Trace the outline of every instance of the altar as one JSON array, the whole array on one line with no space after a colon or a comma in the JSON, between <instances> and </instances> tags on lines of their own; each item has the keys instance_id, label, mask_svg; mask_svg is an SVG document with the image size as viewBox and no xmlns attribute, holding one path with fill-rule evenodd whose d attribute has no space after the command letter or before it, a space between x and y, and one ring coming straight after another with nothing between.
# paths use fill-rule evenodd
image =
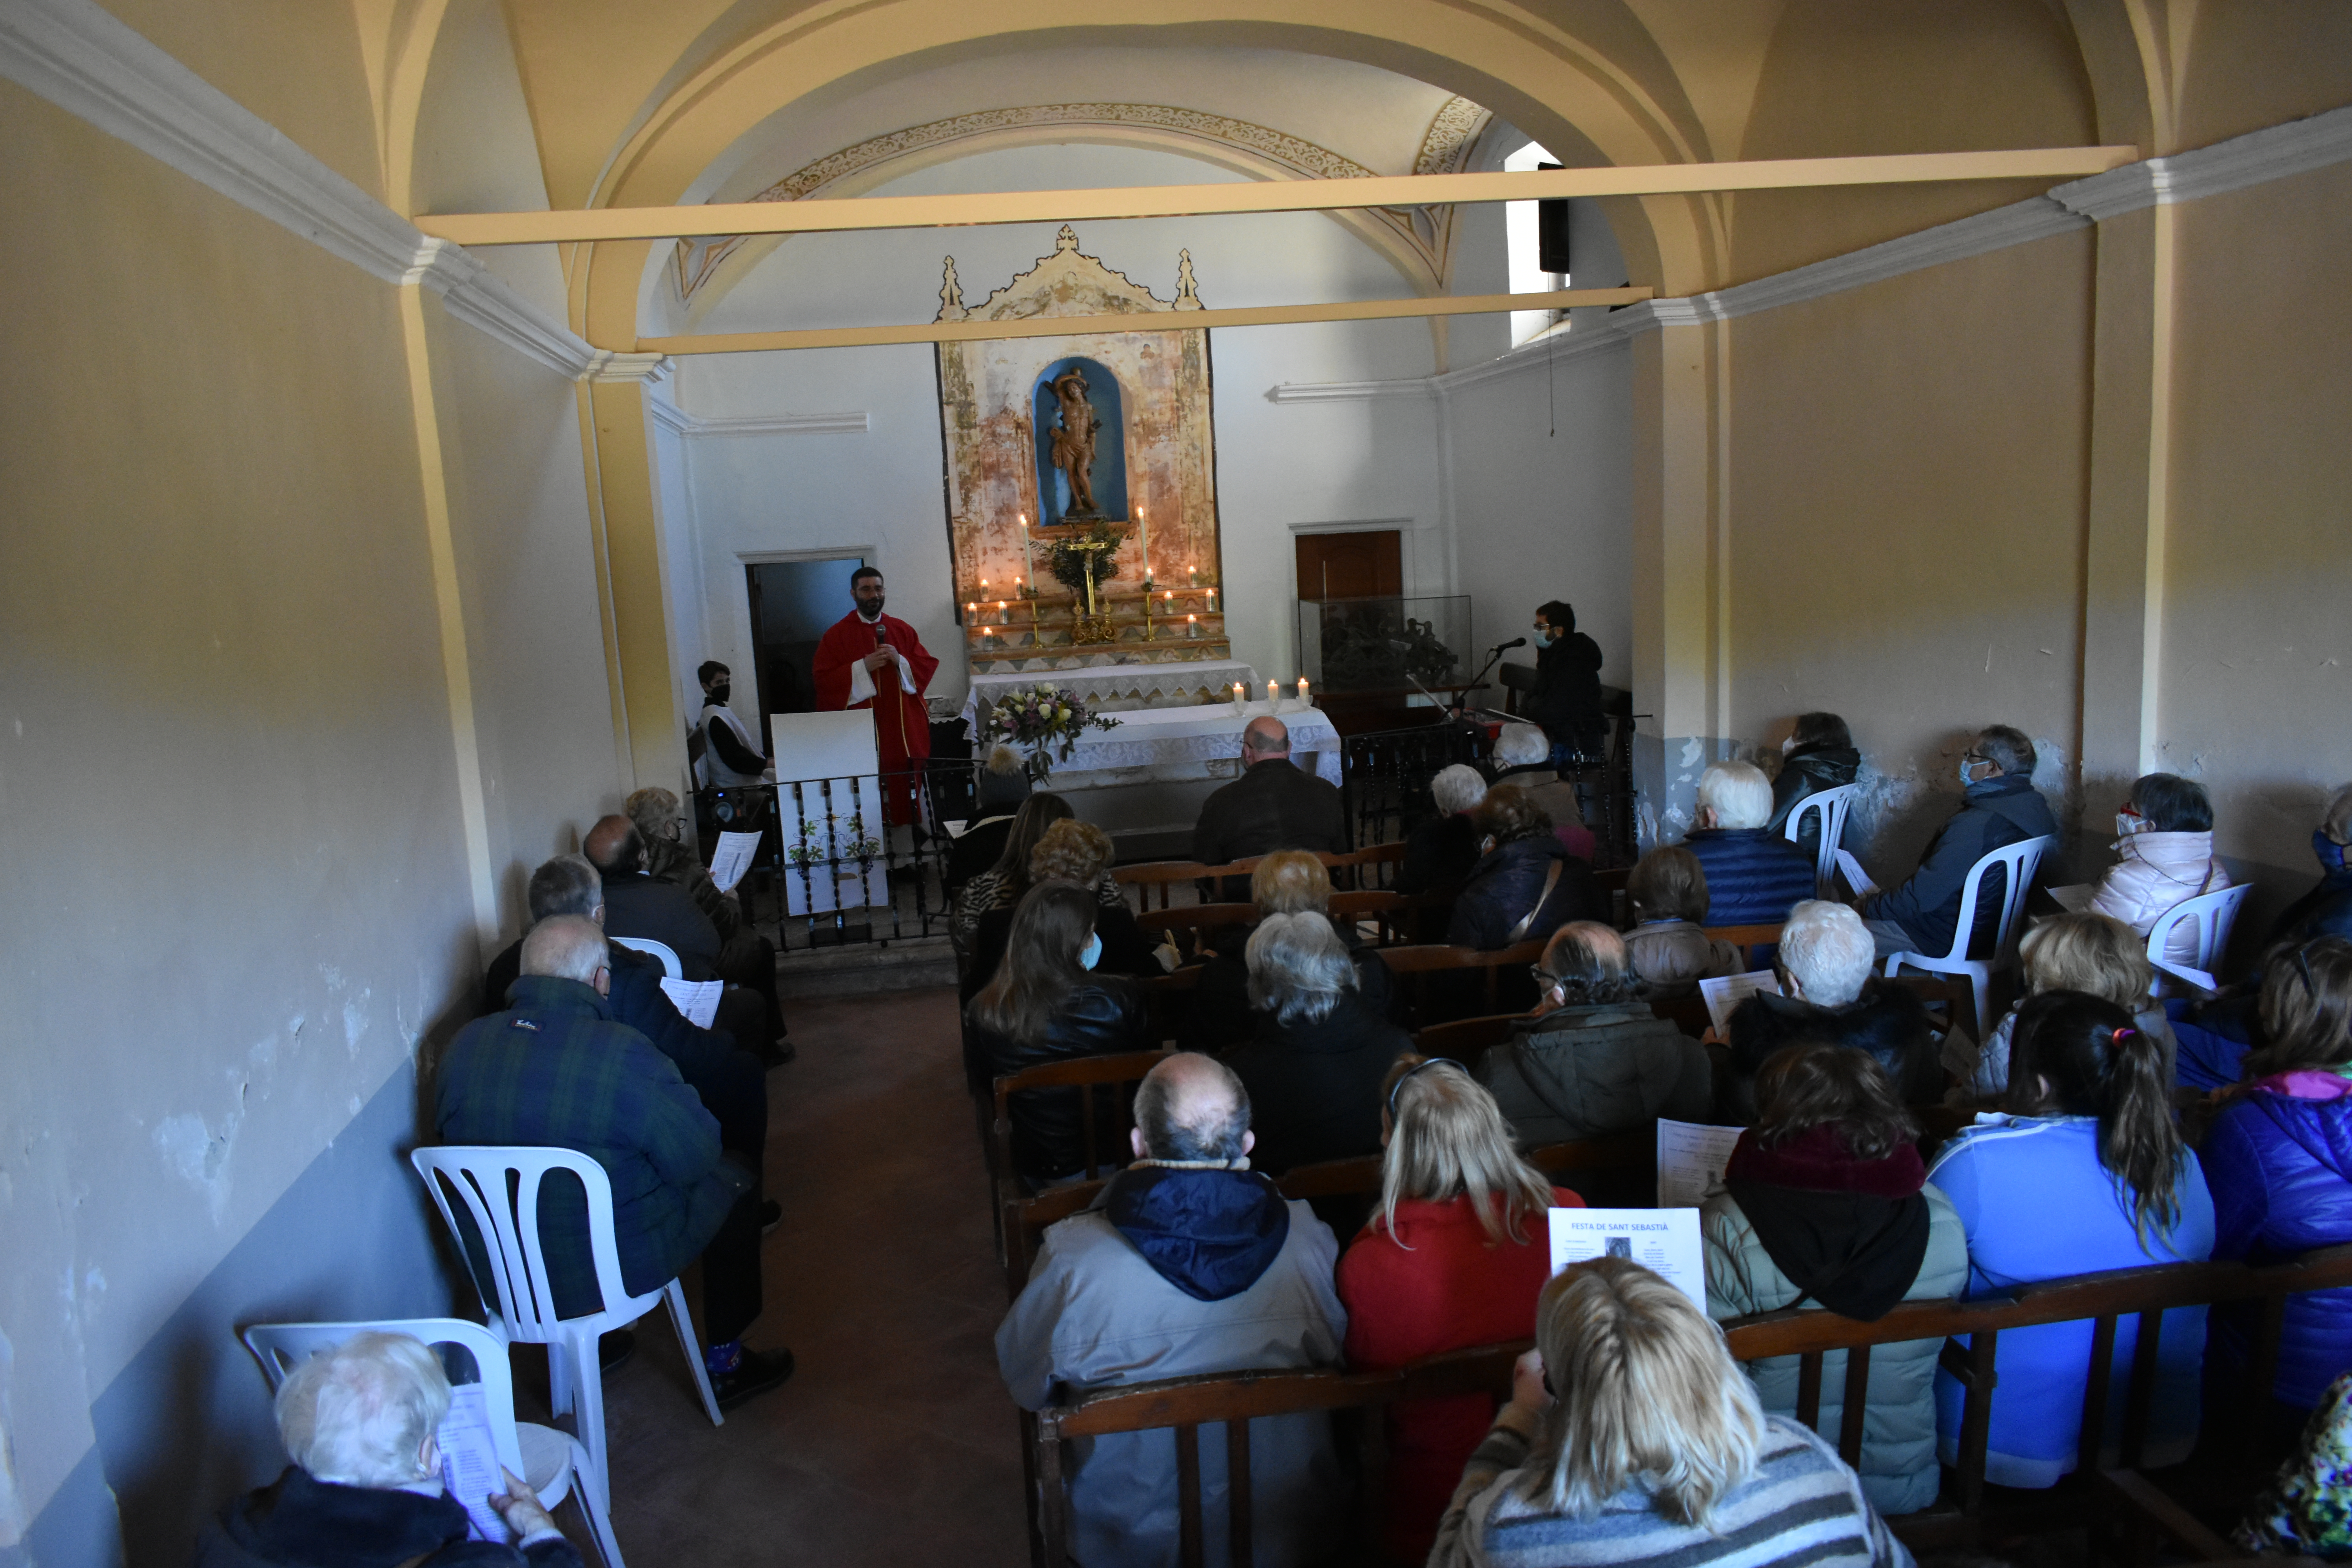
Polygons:
<instances>
[{"instance_id":1,"label":"altar","mask_svg":"<svg viewBox=\"0 0 2352 1568\"><path fill-rule=\"evenodd\" d=\"M1046 684L1076 693L1097 711L1118 713L1131 710L1216 705L1230 710L1229 689L1237 681L1249 692L1259 691L1259 680L1252 665L1232 660L1207 660L1176 665L1105 660L1075 668L1042 668L972 674L970 693L961 713L968 736L976 739L980 710L1001 692Z\"/></svg>"}]
</instances>

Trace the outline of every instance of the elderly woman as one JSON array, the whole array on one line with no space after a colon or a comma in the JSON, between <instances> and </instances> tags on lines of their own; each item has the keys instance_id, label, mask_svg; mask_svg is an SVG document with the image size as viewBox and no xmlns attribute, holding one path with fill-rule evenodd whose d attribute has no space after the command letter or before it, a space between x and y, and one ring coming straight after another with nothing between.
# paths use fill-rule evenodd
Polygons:
<instances>
[{"instance_id":1,"label":"elderly woman","mask_svg":"<svg viewBox=\"0 0 2352 1568\"><path fill-rule=\"evenodd\" d=\"M958 897L950 923L950 935L960 957L968 965L976 944L981 920L991 910L1013 909L1031 887L1030 860L1039 840L1055 823L1074 818L1074 812L1066 800L1049 792L1032 794L1020 806L1001 854L991 868L971 878ZM1096 899L1105 908L1126 906L1124 896L1107 869L1094 884Z\"/></svg>"},{"instance_id":2,"label":"elderly woman","mask_svg":"<svg viewBox=\"0 0 2352 1568\"><path fill-rule=\"evenodd\" d=\"M1814 857L1768 827L1774 807L1772 786L1760 771L1746 762L1725 762L1708 766L1698 783L1696 824L1684 841L1704 867L1709 891L1708 921L1717 925L1779 924L1795 904L1815 894Z\"/></svg>"},{"instance_id":3,"label":"elderly woman","mask_svg":"<svg viewBox=\"0 0 2352 1568\"><path fill-rule=\"evenodd\" d=\"M1003 955L989 983L965 1008L967 1069L976 1088L1034 1065L1072 1058L1150 1049L1152 1045L1141 994L1128 979L1092 973L1103 952L1095 926L1100 909L1088 888L1047 880L1029 889L1015 910ZM1078 1089L1039 1089L1015 1095L1010 1105L1014 1164L1021 1177L1037 1187L1078 1173L1087 1163Z\"/></svg>"},{"instance_id":4,"label":"elderly woman","mask_svg":"<svg viewBox=\"0 0 2352 1568\"><path fill-rule=\"evenodd\" d=\"M2116 818L2118 860L2098 882L2091 909L2115 918L2146 939L2158 918L2187 900L2231 887L2232 879L2212 853L2212 811L2204 787L2169 773L2154 773L2138 778ZM2172 932L2164 955L2168 963L2194 968L2199 956L2194 927L2182 927Z\"/></svg>"},{"instance_id":5,"label":"elderly woman","mask_svg":"<svg viewBox=\"0 0 2352 1568\"><path fill-rule=\"evenodd\" d=\"M1407 837L1404 857L1397 874L1394 889L1401 894L1416 895L1466 877L1479 857L1478 834L1470 817L1486 794L1486 782L1475 769L1457 763L1442 770L1431 780L1430 792L1437 815L1416 825Z\"/></svg>"},{"instance_id":6,"label":"elderly woman","mask_svg":"<svg viewBox=\"0 0 2352 1568\"><path fill-rule=\"evenodd\" d=\"M1926 1181L1914 1123L1880 1066L1859 1051L1829 1045L1799 1045L1771 1058L1758 1080L1761 1114L1736 1145L1726 1171L1727 1191L1709 1198L1701 1211L1709 1314L1722 1321L1799 1305L1825 1309L1859 1321L1874 1321L1904 1300L1952 1299L1968 1281L1968 1242L1951 1204ZM1903 1514L1927 1507L1939 1491L1934 1379L1941 1339L1878 1347L1869 1360L1864 1446L1856 1467L1870 1501L1884 1514ZM1792 1416L1798 1408L1799 1357L1781 1356L1748 1364L1766 1410ZM1843 1351L1824 1357L1819 1430L1839 1430L1845 1381Z\"/></svg>"},{"instance_id":7,"label":"elderly woman","mask_svg":"<svg viewBox=\"0 0 2352 1568\"><path fill-rule=\"evenodd\" d=\"M1597 1138L1638 1128L1661 1116L1687 1121L1706 1121L1712 1107L1711 1068L1705 1048L1639 1000L1626 945L1620 934L1596 922L1578 921L1562 927L1553 937L1535 976L1541 990L1537 1014L1513 1039L1488 1051L1477 1071L1525 1146Z\"/></svg>"},{"instance_id":8,"label":"elderly woman","mask_svg":"<svg viewBox=\"0 0 2352 1568\"><path fill-rule=\"evenodd\" d=\"M1215 1055L1248 1040L1255 1027L1245 950L1250 930L1227 929L1206 959L1177 1033L1179 1049ZM1279 914L1311 914L1328 919L1332 890L1328 871L1315 854L1299 850L1282 850L1263 858L1249 877L1250 896L1260 918ZM1395 1022L1392 980L1376 948L1360 942L1352 929L1334 919L1333 926L1348 947L1356 973L1357 994L1364 1008Z\"/></svg>"},{"instance_id":9,"label":"elderly woman","mask_svg":"<svg viewBox=\"0 0 2352 1568\"><path fill-rule=\"evenodd\" d=\"M1708 913L1709 891L1703 866L1685 847L1673 846L1655 848L1641 858L1628 877L1627 892L1636 926L1627 936L1629 953L1646 996L1658 1000L1695 995L1701 979L1736 975L1745 968L1743 955L1731 944L1709 938L1702 928Z\"/></svg>"},{"instance_id":10,"label":"elderly woman","mask_svg":"<svg viewBox=\"0 0 2352 1568\"><path fill-rule=\"evenodd\" d=\"M1526 790L1537 805L1552 820L1555 835L1571 856L1591 862L1597 841L1583 822L1581 803L1576 785L1562 779L1551 760L1552 745L1539 726L1529 723L1505 724L1496 740L1492 759L1499 769L1492 782Z\"/></svg>"},{"instance_id":11,"label":"elderly woman","mask_svg":"<svg viewBox=\"0 0 2352 1568\"><path fill-rule=\"evenodd\" d=\"M1588 919L1605 910L1587 862L1572 858L1554 836L1551 821L1525 791L1505 784L1489 791L1472 818L1480 838L1480 856L1455 903L1445 940L1452 944L1495 952L1523 941L1546 939L1566 921Z\"/></svg>"},{"instance_id":12,"label":"elderly woman","mask_svg":"<svg viewBox=\"0 0 2352 1568\"><path fill-rule=\"evenodd\" d=\"M1097 889L1106 879L1115 851L1108 834L1092 825L1067 818L1049 824L1030 854L1026 882L1031 887L1054 879ZM1097 970L1104 973L1150 977L1165 972L1122 898L1105 905L1098 900L1095 930L1103 945ZM973 936L971 957L960 990L960 998L967 1003L992 979L1002 958L1014 912L1010 906L992 910L982 917Z\"/></svg>"},{"instance_id":13,"label":"elderly woman","mask_svg":"<svg viewBox=\"0 0 2352 1568\"><path fill-rule=\"evenodd\" d=\"M1855 783L1861 761L1845 721L1833 712L1815 711L1800 715L1782 747L1782 762L1773 783L1773 810L1765 828L1773 835L1783 835L1790 816L1811 795ZM1797 842L1810 860L1818 858L1818 818L1807 820Z\"/></svg>"},{"instance_id":14,"label":"elderly woman","mask_svg":"<svg viewBox=\"0 0 2352 1568\"><path fill-rule=\"evenodd\" d=\"M1537 1307L1537 1349L1520 1358L1511 1395L1465 1468L1428 1562L1432 1568L1479 1563L1513 1568L1558 1568L1674 1562L1802 1563L1844 1568L1907 1568L1911 1556L1893 1537L1856 1477L1818 1435L1785 1416L1766 1415L1712 1323L1675 1286L1626 1258L1606 1257L1572 1265L1545 1285Z\"/></svg>"},{"instance_id":15,"label":"elderly woman","mask_svg":"<svg viewBox=\"0 0 2352 1568\"><path fill-rule=\"evenodd\" d=\"M1356 1237L1337 1268L1337 1289L1348 1312L1347 1359L1355 1371L1387 1371L1447 1351L1533 1337L1536 1296L1549 1273L1546 1210L1584 1205L1577 1193L1556 1187L1517 1155L1496 1101L1457 1062L1407 1054L1388 1068L1381 1124L1384 1154L1379 1211ZM1382 1489L1386 1541L1393 1561L1423 1562L1454 1483L1491 1420L1491 1400L1475 1394L1392 1406L1388 1418L1391 1460Z\"/></svg>"},{"instance_id":16,"label":"elderly woman","mask_svg":"<svg viewBox=\"0 0 2352 1568\"><path fill-rule=\"evenodd\" d=\"M1248 995L1257 1015L1255 1037L1228 1062L1250 1094L1257 1167L1277 1176L1297 1164L1375 1152L1380 1146L1383 1073L1399 1055L1411 1050L1411 1037L1363 1002L1349 952L1326 916L1305 912L1270 914L1260 921L1247 942Z\"/></svg>"},{"instance_id":17,"label":"elderly woman","mask_svg":"<svg viewBox=\"0 0 2352 1568\"><path fill-rule=\"evenodd\" d=\"M1939 1101L1947 1086L1932 1018L1917 994L1906 984L1875 976L1874 939L1858 914L1844 905L1808 899L1790 910L1774 963L1781 994L1752 994L1735 1008L1726 1026L1733 1074L1725 1110L1733 1120L1746 1121L1756 1112L1746 1092L1764 1063L1785 1047L1810 1040L1859 1049L1877 1062L1907 1104Z\"/></svg>"},{"instance_id":18,"label":"elderly woman","mask_svg":"<svg viewBox=\"0 0 2352 1568\"><path fill-rule=\"evenodd\" d=\"M2215 1257L2270 1260L2352 1241L2352 939L2321 937L2273 950L2264 973L2259 1002L2266 1043L2244 1058L2245 1080L2212 1123L2200 1152L2215 1206ZM2286 1298L2273 1393L2280 1405L2299 1417L2315 1406L2333 1378L2352 1364L2352 1289L2299 1294ZM2224 1310L2216 1325L2213 1348L2231 1365L2244 1366L2251 1317Z\"/></svg>"},{"instance_id":19,"label":"elderly woman","mask_svg":"<svg viewBox=\"0 0 2352 1568\"><path fill-rule=\"evenodd\" d=\"M580 1568L582 1560L520 1478L506 1472L506 1491L488 1498L519 1539L517 1546L469 1540L467 1509L443 1489L436 1431L451 1400L450 1385L433 1350L408 1335L366 1331L298 1367L281 1385L274 1404L278 1431L293 1464L272 1484L245 1497L197 1538L197 1568L376 1568L395 1563L423 1568L482 1568L527 1563L532 1568Z\"/></svg>"},{"instance_id":20,"label":"elderly woman","mask_svg":"<svg viewBox=\"0 0 2352 1568\"><path fill-rule=\"evenodd\" d=\"M2155 974L2139 937L2122 922L2105 915L2086 911L2052 916L2036 923L2021 940L2020 952L2023 998L2052 991L2075 992L2100 997L2132 1013L2135 1026L2158 1046L2168 1085L2186 1073L2194 1087L2212 1088L2234 1080L2241 1049L2225 1041L2210 1042L2219 1051L2184 1064L2178 1060L2179 1047L2162 1005L2149 995ZM2012 1034L2021 1009L2013 1007L1991 1028L1970 1078L1969 1090L1979 1099L1996 1099L2009 1088Z\"/></svg>"}]
</instances>

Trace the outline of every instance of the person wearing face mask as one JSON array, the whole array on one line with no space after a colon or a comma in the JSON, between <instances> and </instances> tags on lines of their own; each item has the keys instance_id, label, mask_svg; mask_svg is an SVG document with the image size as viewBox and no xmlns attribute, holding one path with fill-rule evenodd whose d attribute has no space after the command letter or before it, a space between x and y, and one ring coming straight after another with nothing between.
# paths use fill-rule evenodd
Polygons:
<instances>
[{"instance_id":1,"label":"person wearing face mask","mask_svg":"<svg viewBox=\"0 0 2352 1568\"><path fill-rule=\"evenodd\" d=\"M817 646L813 667L818 708L826 710L866 709L872 711L880 767L885 776L885 817L893 826L915 824L918 816L917 791L910 776L930 754L929 714L923 697L940 662L924 648L913 626L885 613L885 580L878 569L861 565L851 574L854 610L828 629Z\"/></svg>"},{"instance_id":2,"label":"person wearing face mask","mask_svg":"<svg viewBox=\"0 0 2352 1568\"><path fill-rule=\"evenodd\" d=\"M2187 900L2231 887L2231 875L2212 855L2212 812L2205 789L2196 783L2166 773L2138 778L2116 819L2118 840L2112 846L2119 859L2100 880L2091 908L2121 921L2144 939L2158 917ZM2196 929L2185 925L2174 931L2163 956L2175 965L2194 966L2198 959Z\"/></svg>"},{"instance_id":3,"label":"person wearing face mask","mask_svg":"<svg viewBox=\"0 0 2352 1568\"><path fill-rule=\"evenodd\" d=\"M1790 814L1810 795L1855 783L1861 760L1845 721L1834 713L1816 711L1800 715L1790 734L1782 745L1782 764L1773 783L1773 809L1765 827L1773 836L1782 835ZM1798 842L1809 861L1818 858L1818 816L1806 819Z\"/></svg>"},{"instance_id":4,"label":"person wearing face mask","mask_svg":"<svg viewBox=\"0 0 2352 1568\"><path fill-rule=\"evenodd\" d=\"M730 788L760 784L771 774L772 763L762 752L754 731L730 709L731 674L728 666L711 659L698 667L698 675L706 700L698 721L707 745L694 764L697 783L706 787Z\"/></svg>"},{"instance_id":5,"label":"person wearing face mask","mask_svg":"<svg viewBox=\"0 0 2352 1568\"><path fill-rule=\"evenodd\" d=\"M1564 601L1544 603L1536 612L1532 626L1538 644L1536 685L1527 700L1527 716L1542 728L1552 744L1550 762L1556 766L1601 755L1608 726L1599 676L1604 659L1593 638L1577 631L1573 608Z\"/></svg>"},{"instance_id":6,"label":"person wearing face mask","mask_svg":"<svg viewBox=\"0 0 2352 1568\"><path fill-rule=\"evenodd\" d=\"M2056 836L2057 826L2046 803L2032 784L2037 753L2030 738L2014 728L1997 724L1981 731L1957 765L1964 797L1960 807L1934 838L1913 876L1901 886L1858 900L1853 906L1866 920L1881 959L1906 950L1937 955L1950 951L1969 872L1987 853L2030 838ZM2004 897L2000 872L1989 877L1978 900L1969 955L1989 957Z\"/></svg>"},{"instance_id":7,"label":"person wearing face mask","mask_svg":"<svg viewBox=\"0 0 2352 1568\"><path fill-rule=\"evenodd\" d=\"M2352 863L2347 863L2347 845L2352 845L2352 783L2335 791L2323 811L2321 822L2312 834L2312 846L2322 871L2320 881L2280 915L2265 943L2265 948L2281 942L2301 942L2318 936L2352 937Z\"/></svg>"},{"instance_id":8,"label":"person wearing face mask","mask_svg":"<svg viewBox=\"0 0 2352 1568\"><path fill-rule=\"evenodd\" d=\"M1097 973L1105 947L1096 925L1101 912L1089 888L1054 879L1033 886L1014 910L1002 961L966 1009L971 1065L982 1083L1049 1061L1152 1048L1142 994L1129 980ZM1034 1189L1081 1173L1087 1163L1080 1089L1026 1090L1013 1097L1009 1106L1015 1172ZM1106 1118L1100 1130L1105 1142L1093 1152L1098 1163L1119 1165L1113 1119Z\"/></svg>"},{"instance_id":9,"label":"person wearing face mask","mask_svg":"<svg viewBox=\"0 0 2352 1568\"><path fill-rule=\"evenodd\" d=\"M1029 856L1027 888L1055 880L1095 890L1097 901L1095 937L1101 955L1092 967L1101 973L1150 977L1168 972L1155 955L1154 942L1142 931L1122 896L1105 901L1102 891L1115 851L1108 835L1094 825L1066 818L1053 822L1038 838ZM966 1004L992 981L1002 961L1019 904L1018 899L982 915L973 939L971 961L959 990Z\"/></svg>"}]
</instances>

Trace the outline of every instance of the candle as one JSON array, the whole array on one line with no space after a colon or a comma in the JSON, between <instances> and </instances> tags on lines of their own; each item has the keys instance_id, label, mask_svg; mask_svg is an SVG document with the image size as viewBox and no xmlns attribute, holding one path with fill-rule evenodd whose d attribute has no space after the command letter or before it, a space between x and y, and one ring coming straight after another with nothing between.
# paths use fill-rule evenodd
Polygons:
<instances>
[{"instance_id":1,"label":"candle","mask_svg":"<svg viewBox=\"0 0 2352 1568\"><path fill-rule=\"evenodd\" d=\"M1271 679L1266 681L1266 697L1270 711L1278 705L1278 683Z\"/></svg>"},{"instance_id":2,"label":"candle","mask_svg":"<svg viewBox=\"0 0 2352 1568\"><path fill-rule=\"evenodd\" d=\"M968 616L972 616L976 615L977 607L977 602L968 602L966 607Z\"/></svg>"},{"instance_id":3,"label":"candle","mask_svg":"<svg viewBox=\"0 0 2352 1568\"><path fill-rule=\"evenodd\" d=\"M1207 591L1207 607L1210 613L1215 613L1216 591L1213 588Z\"/></svg>"},{"instance_id":4,"label":"candle","mask_svg":"<svg viewBox=\"0 0 2352 1568\"><path fill-rule=\"evenodd\" d=\"M1006 601L1001 600L997 602L1000 624L1009 624L1009 617L1006 613Z\"/></svg>"},{"instance_id":5,"label":"candle","mask_svg":"<svg viewBox=\"0 0 2352 1568\"><path fill-rule=\"evenodd\" d=\"M1302 675L1298 679L1297 685L1297 700L1302 707L1308 705L1310 695L1309 679Z\"/></svg>"},{"instance_id":6,"label":"candle","mask_svg":"<svg viewBox=\"0 0 2352 1568\"><path fill-rule=\"evenodd\" d=\"M1032 542L1025 514L1018 514L1024 556L1024 574L1034 576L1034 558L1032 552Z\"/></svg>"},{"instance_id":7,"label":"candle","mask_svg":"<svg viewBox=\"0 0 2352 1568\"><path fill-rule=\"evenodd\" d=\"M1199 583L1197 565L1188 565L1188 585L1197 587Z\"/></svg>"},{"instance_id":8,"label":"candle","mask_svg":"<svg viewBox=\"0 0 2352 1568\"><path fill-rule=\"evenodd\" d=\"M1187 620L1187 637L1197 638L1199 635L1199 628L1196 615L1188 614Z\"/></svg>"},{"instance_id":9,"label":"candle","mask_svg":"<svg viewBox=\"0 0 2352 1568\"><path fill-rule=\"evenodd\" d=\"M1232 686L1233 700L1237 709L1243 706L1245 700L1244 684L1239 681L1234 681Z\"/></svg>"},{"instance_id":10,"label":"candle","mask_svg":"<svg viewBox=\"0 0 2352 1568\"><path fill-rule=\"evenodd\" d=\"M1142 578L1148 588L1151 576L1148 547L1148 530L1145 518L1145 510L1139 503L1136 508L1137 537Z\"/></svg>"}]
</instances>

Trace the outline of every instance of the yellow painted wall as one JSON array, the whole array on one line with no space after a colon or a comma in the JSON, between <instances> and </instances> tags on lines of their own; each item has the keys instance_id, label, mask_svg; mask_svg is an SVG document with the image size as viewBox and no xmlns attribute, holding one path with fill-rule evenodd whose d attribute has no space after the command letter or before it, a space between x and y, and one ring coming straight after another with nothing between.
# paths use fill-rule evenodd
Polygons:
<instances>
[{"instance_id":1,"label":"yellow painted wall","mask_svg":"<svg viewBox=\"0 0 2352 1568\"><path fill-rule=\"evenodd\" d=\"M2056 237L1732 321L1728 571L1731 737L1776 748L1796 713L1819 707L1843 714L1871 765L1886 775L1857 826L1875 837L1873 871L1905 873L1958 791L1954 772L1964 736L1988 722L2013 723L2036 738L2053 805L2076 745L2082 538L2088 392L2091 235Z\"/></svg>"}]
</instances>

